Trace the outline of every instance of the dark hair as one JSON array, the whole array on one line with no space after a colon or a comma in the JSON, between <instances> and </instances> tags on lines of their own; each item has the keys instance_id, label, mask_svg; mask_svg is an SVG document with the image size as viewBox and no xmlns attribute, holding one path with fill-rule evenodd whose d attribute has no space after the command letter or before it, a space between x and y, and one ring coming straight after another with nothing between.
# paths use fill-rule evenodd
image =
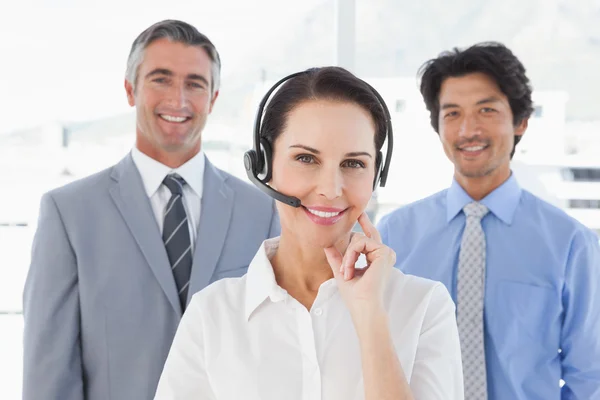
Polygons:
<instances>
[{"instance_id":1,"label":"dark hair","mask_svg":"<svg viewBox=\"0 0 600 400\"><path fill-rule=\"evenodd\" d=\"M482 42L463 50L456 48L451 51L443 52L439 56L424 63L418 71L421 78L420 90L427 108L430 113L431 126L439 135L439 124L438 120L440 111L439 96L442 83L449 77L459 77L473 73L484 73L495 81L501 91L508 99L513 116L513 123L515 127L524 120L530 117L533 111L532 90L524 66L514 54L503 44L496 42ZM516 145L522 136L515 136L514 146L511 155L511 159L514 154Z\"/></svg>"},{"instance_id":2,"label":"dark hair","mask_svg":"<svg viewBox=\"0 0 600 400\"><path fill-rule=\"evenodd\" d=\"M205 35L201 33L193 26L185 22L177 20L163 20L152 25L145 30L134 40L128 57L127 64L126 77L131 83L135 87L137 83L137 74L140 63L141 64L144 50L153 42L162 38L166 38L174 42L182 43L191 46L197 46L204 49L212 62L211 91L213 95L219 89L221 63L219 54L212 42Z\"/></svg>"},{"instance_id":3,"label":"dark hair","mask_svg":"<svg viewBox=\"0 0 600 400\"><path fill-rule=\"evenodd\" d=\"M275 141L284 130L289 113L297 106L305 101L321 99L353 103L361 107L370 113L376 128L375 141L375 147L377 151L381 150L385 141L387 126L385 113L380 102L369 85L348 71L340 67L309 68L305 73L292 78L282 84L278 91L273 95L266 107L261 128L260 137L266 139L273 149Z\"/></svg>"}]
</instances>

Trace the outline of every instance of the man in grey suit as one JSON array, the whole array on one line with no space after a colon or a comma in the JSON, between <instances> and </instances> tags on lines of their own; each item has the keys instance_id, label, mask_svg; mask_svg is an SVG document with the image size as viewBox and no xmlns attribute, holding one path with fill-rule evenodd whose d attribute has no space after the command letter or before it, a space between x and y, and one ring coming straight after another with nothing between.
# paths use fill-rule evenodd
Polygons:
<instances>
[{"instance_id":1,"label":"man in grey suit","mask_svg":"<svg viewBox=\"0 0 600 400\"><path fill-rule=\"evenodd\" d=\"M279 222L272 200L253 187L214 167L201 151L201 133L218 95L220 64L219 54L208 38L184 22L169 20L150 26L134 41L128 60L125 87L129 104L136 107L136 144L131 153L113 167L45 194L42 199L38 227L33 244L31 264L24 291L24 366L23 399L92 400L140 400L152 398L181 316L192 295L215 280L242 275L263 240L279 234Z\"/></svg>"}]
</instances>

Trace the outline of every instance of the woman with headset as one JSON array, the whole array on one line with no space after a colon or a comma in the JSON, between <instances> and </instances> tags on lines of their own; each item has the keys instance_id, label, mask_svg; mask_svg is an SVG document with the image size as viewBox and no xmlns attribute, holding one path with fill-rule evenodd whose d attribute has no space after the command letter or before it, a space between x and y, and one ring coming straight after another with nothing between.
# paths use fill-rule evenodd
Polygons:
<instances>
[{"instance_id":1,"label":"woman with headset","mask_svg":"<svg viewBox=\"0 0 600 400\"><path fill-rule=\"evenodd\" d=\"M281 225L281 237L264 241L244 277L220 280L194 295L181 321L160 380L155 399L276 400L423 399L463 400L463 382L460 349L453 302L443 284L401 273L395 267L395 253L381 242L379 234L364 212L374 188L385 183L389 167L393 138L388 110L380 96L372 87L342 68L326 67L307 70L282 79L267 94L261 103L256 120L254 149L245 154L245 162L249 177L257 186L276 199ZM365 233L351 232L357 220ZM384 161L381 150L387 137L388 150ZM366 259L366 266L362 268L356 262Z\"/></svg>"}]
</instances>

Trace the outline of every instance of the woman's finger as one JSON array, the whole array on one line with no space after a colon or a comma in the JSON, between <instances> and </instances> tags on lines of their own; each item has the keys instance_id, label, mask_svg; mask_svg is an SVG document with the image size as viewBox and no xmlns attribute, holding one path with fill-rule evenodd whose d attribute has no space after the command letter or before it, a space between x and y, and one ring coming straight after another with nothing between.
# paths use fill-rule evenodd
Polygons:
<instances>
[{"instance_id":1,"label":"woman's finger","mask_svg":"<svg viewBox=\"0 0 600 400\"><path fill-rule=\"evenodd\" d=\"M354 252L348 251L354 247L357 242L365 238L364 234L359 233L355 232L352 237L348 245L343 257L342 263L340 267L340 272L342 272L346 265L354 264L359 256L352 253Z\"/></svg>"},{"instance_id":2,"label":"woman's finger","mask_svg":"<svg viewBox=\"0 0 600 400\"><path fill-rule=\"evenodd\" d=\"M335 278L341 278L342 270L341 272L342 258L342 254L333 246L324 249L325 254L328 262L333 272Z\"/></svg>"},{"instance_id":3,"label":"woman's finger","mask_svg":"<svg viewBox=\"0 0 600 400\"><path fill-rule=\"evenodd\" d=\"M380 243L381 243L381 237L377 229L372 223L369 218L365 211L363 212L358 219L358 221L362 229L366 236L371 238Z\"/></svg>"},{"instance_id":4,"label":"woman's finger","mask_svg":"<svg viewBox=\"0 0 600 400\"><path fill-rule=\"evenodd\" d=\"M348 247L344 255L340 271L345 277L349 276L351 278L355 275L356 263L361 254L364 254L368 265L374 262L377 258L381 256L382 252L386 247L372 239L365 236L363 236L355 240L353 240Z\"/></svg>"}]
</instances>

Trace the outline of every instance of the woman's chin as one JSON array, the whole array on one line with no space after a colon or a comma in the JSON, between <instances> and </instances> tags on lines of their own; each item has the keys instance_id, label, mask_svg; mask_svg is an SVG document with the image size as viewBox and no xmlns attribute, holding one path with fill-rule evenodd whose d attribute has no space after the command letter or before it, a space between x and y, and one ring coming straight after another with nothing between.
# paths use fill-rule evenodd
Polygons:
<instances>
[{"instance_id":1,"label":"woman's chin","mask_svg":"<svg viewBox=\"0 0 600 400\"><path fill-rule=\"evenodd\" d=\"M338 245L345 240L347 240L352 230L348 229L338 232L319 232L314 234L306 235L305 240L309 242L313 246L319 248L326 248Z\"/></svg>"}]
</instances>

